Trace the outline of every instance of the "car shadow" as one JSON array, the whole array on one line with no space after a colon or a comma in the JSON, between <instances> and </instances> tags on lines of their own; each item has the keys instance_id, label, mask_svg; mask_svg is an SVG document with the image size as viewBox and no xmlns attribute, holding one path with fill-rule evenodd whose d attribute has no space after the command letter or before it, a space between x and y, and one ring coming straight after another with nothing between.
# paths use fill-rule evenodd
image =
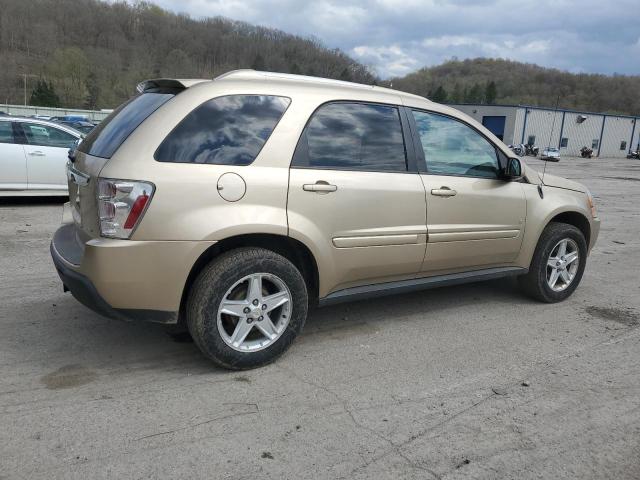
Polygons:
<instances>
[{"instance_id":1,"label":"car shadow","mask_svg":"<svg viewBox=\"0 0 640 480\"><path fill-rule=\"evenodd\" d=\"M79 304L68 293L55 299L55 308L39 313L43 321L37 322L39 340L48 346L43 350L59 352L59 359L41 358L43 365L50 363L75 364L77 360L64 352L80 352L84 363L105 368L108 374L119 372L149 371L190 375L204 374L225 375L230 372L217 367L203 356L186 331L158 324L139 322L128 323L104 318ZM342 304L311 310L304 331L294 344L298 350L310 344L321 348L323 343L334 341L336 337L364 335L378 324L391 321L396 322L414 321L418 315L426 322L437 321L449 310L469 305L482 309L484 305L534 303L519 292L514 278L489 281L434 289ZM19 316L30 315L29 310L45 308L47 306L31 304Z\"/></svg>"}]
</instances>

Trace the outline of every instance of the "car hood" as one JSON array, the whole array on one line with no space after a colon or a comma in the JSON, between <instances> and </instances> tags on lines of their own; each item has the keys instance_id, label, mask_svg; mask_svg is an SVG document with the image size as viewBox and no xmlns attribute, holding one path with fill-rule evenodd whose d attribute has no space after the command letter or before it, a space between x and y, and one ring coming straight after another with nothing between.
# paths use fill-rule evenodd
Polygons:
<instances>
[{"instance_id":1,"label":"car hood","mask_svg":"<svg viewBox=\"0 0 640 480\"><path fill-rule=\"evenodd\" d=\"M561 188L586 193L588 189L580 183L557 176L545 173L543 181L541 174L527 165L526 168L525 174L528 180L532 183L539 184L541 183L550 187Z\"/></svg>"},{"instance_id":2,"label":"car hood","mask_svg":"<svg viewBox=\"0 0 640 480\"><path fill-rule=\"evenodd\" d=\"M582 192L586 192L587 190L585 186L577 182L570 180L557 176L545 174L543 180L543 184L549 186Z\"/></svg>"}]
</instances>

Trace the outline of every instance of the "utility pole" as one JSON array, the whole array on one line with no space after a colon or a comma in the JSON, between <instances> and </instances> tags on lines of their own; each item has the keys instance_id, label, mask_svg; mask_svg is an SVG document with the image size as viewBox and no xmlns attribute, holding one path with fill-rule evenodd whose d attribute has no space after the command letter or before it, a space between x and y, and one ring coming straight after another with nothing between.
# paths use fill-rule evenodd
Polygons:
<instances>
[{"instance_id":1,"label":"utility pole","mask_svg":"<svg viewBox=\"0 0 640 480\"><path fill-rule=\"evenodd\" d=\"M24 106L27 106L27 77L37 77L37 75L33 74L22 74L23 78L24 99Z\"/></svg>"}]
</instances>

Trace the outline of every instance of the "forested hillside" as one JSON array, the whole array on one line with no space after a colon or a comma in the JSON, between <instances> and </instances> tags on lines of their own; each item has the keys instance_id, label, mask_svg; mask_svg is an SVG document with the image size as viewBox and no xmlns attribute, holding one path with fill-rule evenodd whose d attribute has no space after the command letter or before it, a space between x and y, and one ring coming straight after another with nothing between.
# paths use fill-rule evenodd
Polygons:
<instances>
[{"instance_id":1,"label":"forested hillside","mask_svg":"<svg viewBox=\"0 0 640 480\"><path fill-rule=\"evenodd\" d=\"M395 88L425 96L442 103L480 103L525 104L540 106L554 107L560 95L559 106L565 108L601 112L620 113L636 115L640 114L640 76L609 76L593 74L574 74L554 69L545 68L535 65L497 59L475 59L461 61L453 60L434 67L424 68L401 78L397 78L390 81Z\"/></svg>"},{"instance_id":2,"label":"forested hillside","mask_svg":"<svg viewBox=\"0 0 640 480\"><path fill-rule=\"evenodd\" d=\"M22 104L24 100L24 79L26 74L28 104L35 89L34 101L54 106L96 108L112 108L130 96L139 80L160 76L210 78L233 69L248 68L314 75L372 84L375 78L366 68L340 51L326 48L318 41L222 18L196 20L184 15L173 14L146 2L129 5L125 3L107 3L96 0L0 0L0 103Z\"/></svg>"}]
</instances>

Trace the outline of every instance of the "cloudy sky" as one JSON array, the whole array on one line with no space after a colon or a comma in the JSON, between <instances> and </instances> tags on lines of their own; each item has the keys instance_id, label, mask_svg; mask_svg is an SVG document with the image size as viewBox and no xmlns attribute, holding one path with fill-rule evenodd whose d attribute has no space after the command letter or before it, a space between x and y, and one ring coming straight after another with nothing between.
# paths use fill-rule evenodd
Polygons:
<instances>
[{"instance_id":1,"label":"cloudy sky","mask_svg":"<svg viewBox=\"0 0 640 480\"><path fill-rule=\"evenodd\" d=\"M338 47L356 59L371 66L381 77L403 75L424 66L436 65L450 58L500 57L578 72L640 74L640 1L634 0L344 0L152 0L166 9L189 14L193 17L220 16L280 29L290 33L319 38L327 47Z\"/></svg>"}]
</instances>

